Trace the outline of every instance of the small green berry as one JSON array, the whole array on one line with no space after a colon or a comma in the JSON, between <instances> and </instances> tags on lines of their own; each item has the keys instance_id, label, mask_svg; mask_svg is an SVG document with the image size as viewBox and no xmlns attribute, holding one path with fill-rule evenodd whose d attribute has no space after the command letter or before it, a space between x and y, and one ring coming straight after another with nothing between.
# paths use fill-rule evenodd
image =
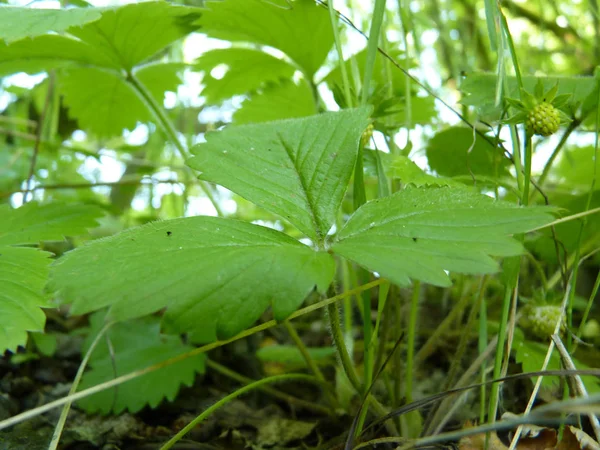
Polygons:
<instances>
[{"instance_id":1,"label":"small green berry","mask_svg":"<svg viewBox=\"0 0 600 450\"><path fill-rule=\"evenodd\" d=\"M373 134L374 130L374 126L371 122L367 127L363 133L361 137L361 143L363 147L367 146Z\"/></svg>"},{"instance_id":2,"label":"small green berry","mask_svg":"<svg viewBox=\"0 0 600 450\"><path fill-rule=\"evenodd\" d=\"M562 309L558 306L529 306L524 309L521 324L535 336L542 339L546 339L554 333L557 321L561 320L560 333L564 332L566 328L564 318L562 315Z\"/></svg>"},{"instance_id":3,"label":"small green berry","mask_svg":"<svg viewBox=\"0 0 600 450\"><path fill-rule=\"evenodd\" d=\"M559 111L551 104L544 101L533 107L529 112L526 123L528 128L536 135L549 136L555 133L559 128L560 120Z\"/></svg>"}]
</instances>

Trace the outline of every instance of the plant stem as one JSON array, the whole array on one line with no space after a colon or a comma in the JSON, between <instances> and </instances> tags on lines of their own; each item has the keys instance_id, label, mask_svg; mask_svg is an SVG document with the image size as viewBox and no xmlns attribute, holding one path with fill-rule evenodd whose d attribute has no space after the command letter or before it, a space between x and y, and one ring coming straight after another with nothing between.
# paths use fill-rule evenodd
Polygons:
<instances>
[{"instance_id":1,"label":"plant stem","mask_svg":"<svg viewBox=\"0 0 600 450\"><path fill-rule=\"evenodd\" d=\"M409 318L408 328L407 345L406 368L405 395L407 404L408 403L412 402L412 395L415 364L415 347L417 327L418 307L421 286L420 281L416 280L414 283L411 298Z\"/></svg>"},{"instance_id":2,"label":"plant stem","mask_svg":"<svg viewBox=\"0 0 600 450\"><path fill-rule=\"evenodd\" d=\"M357 392L361 392L361 385L354 368L353 362L349 354L345 344L343 334L341 329L339 315L337 305L334 303L330 303L327 307L328 314L333 340L342 364L342 366L350 382Z\"/></svg>"},{"instance_id":3,"label":"plant stem","mask_svg":"<svg viewBox=\"0 0 600 450\"><path fill-rule=\"evenodd\" d=\"M531 181L531 176L532 154L532 138L531 134L527 131L525 131L525 135L524 158L525 161L524 166L524 178L522 194L521 199L521 204L524 206L528 206L529 202L529 193Z\"/></svg>"},{"instance_id":4,"label":"plant stem","mask_svg":"<svg viewBox=\"0 0 600 450\"><path fill-rule=\"evenodd\" d=\"M183 159L191 157L187 149L178 137L174 126L164 110L158 103L142 83L130 72L127 77L127 81L131 84L148 108L153 114L170 141L177 149ZM214 197L210 187L206 182L200 180L199 186L211 203L215 210L218 216L222 217L223 213L218 203Z\"/></svg>"},{"instance_id":5,"label":"plant stem","mask_svg":"<svg viewBox=\"0 0 600 450\"><path fill-rule=\"evenodd\" d=\"M364 72L363 77L363 82L361 100L361 105L366 105L368 101L371 81L376 57L378 49L378 45L379 37L385 11L385 0L376 0L372 17L367 47L367 52Z\"/></svg>"},{"instance_id":6,"label":"plant stem","mask_svg":"<svg viewBox=\"0 0 600 450\"><path fill-rule=\"evenodd\" d=\"M215 411L229 402L242 395L255 389L261 388L265 384L275 383L285 381L300 380L312 383L321 384L315 377L303 374L285 374L281 375L277 375L256 381L233 392L217 402L200 414L165 444L159 450L167 450L171 448L191 430L203 421Z\"/></svg>"},{"instance_id":7,"label":"plant stem","mask_svg":"<svg viewBox=\"0 0 600 450\"><path fill-rule=\"evenodd\" d=\"M325 377L314 360L311 356L299 335L290 321L286 320L283 324L298 349L302 355L307 365L317 379L326 384ZM339 406L336 398L328 389L325 393L334 411Z\"/></svg>"},{"instance_id":8,"label":"plant stem","mask_svg":"<svg viewBox=\"0 0 600 450\"><path fill-rule=\"evenodd\" d=\"M113 324L113 322L109 322L104 325L103 328L99 331L86 353L79 367L71 387L69 391L69 395L73 395L77 390L86 367L91 356L96 347L106 332ZM55 428L48 450L56 450L69 413L72 401L67 401L62 408L61 414Z\"/></svg>"},{"instance_id":9,"label":"plant stem","mask_svg":"<svg viewBox=\"0 0 600 450\"><path fill-rule=\"evenodd\" d=\"M348 74L346 69L346 65L344 60L342 47L337 18L333 6L333 0L328 0L328 7L336 49L338 56L343 85L345 99L346 103L349 108L353 108L353 102Z\"/></svg>"},{"instance_id":10,"label":"plant stem","mask_svg":"<svg viewBox=\"0 0 600 450\"><path fill-rule=\"evenodd\" d=\"M328 415L332 414L331 410L320 405L298 398L286 393L270 387L265 386L263 387L259 387L258 389L274 397L292 404L312 411L316 413ZM234 380L244 384L250 384L257 381L236 372L210 359L206 359L206 365L210 368Z\"/></svg>"}]
</instances>

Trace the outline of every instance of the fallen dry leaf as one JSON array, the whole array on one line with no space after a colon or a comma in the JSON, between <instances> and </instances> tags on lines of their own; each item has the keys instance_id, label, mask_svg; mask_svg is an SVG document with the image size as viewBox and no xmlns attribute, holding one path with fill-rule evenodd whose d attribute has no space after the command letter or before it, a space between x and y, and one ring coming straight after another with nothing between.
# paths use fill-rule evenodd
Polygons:
<instances>
[{"instance_id":1,"label":"fallen dry leaf","mask_svg":"<svg viewBox=\"0 0 600 450\"><path fill-rule=\"evenodd\" d=\"M517 450L600 450L600 445L590 436L582 430L572 426L566 426L564 430L562 440L558 442L556 429L527 425L523 427L522 435L517 445ZM486 433L480 433L469 436L464 436L459 443L459 450L485 450L485 445ZM487 450L508 450L508 448L500 439L495 432L490 434ZM470 422L466 422L463 428L470 428L475 425Z\"/></svg>"}]
</instances>

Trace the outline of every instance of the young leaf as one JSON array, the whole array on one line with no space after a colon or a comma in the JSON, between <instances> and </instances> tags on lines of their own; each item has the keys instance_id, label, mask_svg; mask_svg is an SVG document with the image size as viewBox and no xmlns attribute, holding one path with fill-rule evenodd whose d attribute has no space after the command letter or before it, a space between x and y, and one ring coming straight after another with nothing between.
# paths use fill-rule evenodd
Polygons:
<instances>
[{"instance_id":1,"label":"young leaf","mask_svg":"<svg viewBox=\"0 0 600 450\"><path fill-rule=\"evenodd\" d=\"M80 391L134 371L140 370L190 351L194 348L183 344L179 336L160 335L160 319L156 317L146 317L113 325L106 334L113 349L109 349L106 339L101 339L90 359L89 363L91 370L85 373L80 386ZM138 412L147 405L155 409L165 398L170 401L174 400L181 385L192 386L196 373L205 373L205 354L199 354L183 360L112 388L83 399L78 404L89 413L99 412L103 414L113 413L118 414L126 410L132 413ZM105 310L91 316L91 330L82 350L84 354L104 324Z\"/></svg>"},{"instance_id":2,"label":"young leaf","mask_svg":"<svg viewBox=\"0 0 600 450\"><path fill-rule=\"evenodd\" d=\"M258 123L277 120L310 116L317 114L317 110L314 100L313 94L307 83L302 79L298 84L291 80L289 80L276 84L271 84L263 88L260 92L252 94L243 102L241 108L236 111L233 115L233 122L237 124Z\"/></svg>"},{"instance_id":3,"label":"young leaf","mask_svg":"<svg viewBox=\"0 0 600 450\"><path fill-rule=\"evenodd\" d=\"M249 326L271 305L276 320L283 319L295 310L316 285L320 292L325 290L333 278L335 266L333 258L327 253L317 252L284 234L271 229L234 220L209 217L194 217L153 223L131 229L111 237L92 242L65 255L53 265L49 285L51 289L58 290L62 301L73 302L72 313L80 314L110 306L109 315L110 319L123 320L148 314L166 307L165 324L177 331L200 331L206 340L232 336Z\"/></svg>"},{"instance_id":4,"label":"young leaf","mask_svg":"<svg viewBox=\"0 0 600 450\"><path fill-rule=\"evenodd\" d=\"M359 139L368 122L369 108L361 108L297 119L228 128L221 132L207 135L207 143L198 145L191 150L196 156L187 161L189 166L202 172L201 178L224 186L252 202L285 218L312 239L323 239L331 227L347 186L356 158Z\"/></svg>"},{"instance_id":5,"label":"young leaf","mask_svg":"<svg viewBox=\"0 0 600 450\"><path fill-rule=\"evenodd\" d=\"M490 256L512 256L522 253L522 246L508 235L523 232L553 220L545 208L524 208L498 201L463 188L407 188L389 197L368 202L355 212L342 230L332 248L334 252L363 266L400 285L408 285L410 277L439 286L450 286L450 280L445 270L473 274L491 273L498 270L498 265Z\"/></svg>"},{"instance_id":6,"label":"young leaf","mask_svg":"<svg viewBox=\"0 0 600 450\"><path fill-rule=\"evenodd\" d=\"M93 8L51 9L40 9L28 7L19 7L0 5L0 39L8 43L29 37L33 37L52 32L61 32L72 26L80 26L99 19L101 15L100 10Z\"/></svg>"},{"instance_id":7,"label":"young leaf","mask_svg":"<svg viewBox=\"0 0 600 450\"><path fill-rule=\"evenodd\" d=\"M208 104L217 104L236 95L248 93L257 89L270 82L277 82L281 79L291 79L295 69L292 65L283 60L258 50L242 48L228 48L226 49L218 49L207 52L197 59L194 67L205 72L203 80L204 88L202 92ZM225 74L219 79L213 78L210 74L213 69L220 65L225 65Z\"/></svg>"},{"instance_id":8,"label":"young leaf","mask_svg":"<svg viewBox=\"0 0 600 450\"><path fill-rule=\"evenodd\" d=\"M293 0L288 7L277 6L271 2L260 0L251 0L239 1L227 0L206 2L207 9L196 23L201 26L201 31L212 37L239 42L247 42L274 47L282 51L301 67L307 78L311 78L324 61L333 44L333 34L330 20L327 10L316 5L313 0Z\"/></svg>"},{"instance_id":9,"label":"young leaf","mask_svg":"<svg viewBox=\"0 0 600 450\"><path fill-rule=\"evenodd\" d=\"M96 219L102 215L100 209L90 206L51 204L40 206L34 203L29 203L18 209L11 209L6 205L0 205L0 285L0 354L6 350L15 351L19 345L25 345L27 341L27 331L44 331L45 315L40 308L50 306L43 294L43 288L47 280L50 253L27 247L15 247L26 244L35 244L43 240L62 240L63 236L83 234L87 228L96 226Z\"/></svg>"}]
</instances>

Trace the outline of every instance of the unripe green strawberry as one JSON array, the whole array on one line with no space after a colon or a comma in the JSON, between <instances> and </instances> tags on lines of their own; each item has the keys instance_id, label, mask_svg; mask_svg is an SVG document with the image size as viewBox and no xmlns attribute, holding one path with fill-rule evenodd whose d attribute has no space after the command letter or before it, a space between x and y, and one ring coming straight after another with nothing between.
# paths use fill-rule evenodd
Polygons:
<instances>
[{"instance_id":1,"label":"unripe green strawberry","mask_svg":"<svg viewBox=\"0 0 600 450\"><path fill-rule=\"evenodd\" d=\"M551 104L545 101L538 104L531 109L528 114L526 123L528 128L535 134L545 136L553 135L559 128L560 120L559 111Z\"/></svg>"},{"instance_id":2,"label":"unripe green strawberry","mask_svg":"<svg viewBox=\"0 0 600 450\"><path fill-rule=\"evenodd\" d=\"M371 122L367 127L363 133L361 137L361 143L363 147L367 146L373 134L374 130L374 126Z\"/></svg>"},{"instance_id":3,"label":"unripe green strawberry","mask_svg":"<svg viewBox=\"0 0 600 450\"><path fill-rule=\"evenodd\" d=\"M566 328L564 318L562 315L562 309L558 306L528 306L523 309L523 315L520 323L535 336L542 339L546 339L553 334L557 323L560 319L561 323L559 333L564 332Z\"/></svg>"}]
</instances>

